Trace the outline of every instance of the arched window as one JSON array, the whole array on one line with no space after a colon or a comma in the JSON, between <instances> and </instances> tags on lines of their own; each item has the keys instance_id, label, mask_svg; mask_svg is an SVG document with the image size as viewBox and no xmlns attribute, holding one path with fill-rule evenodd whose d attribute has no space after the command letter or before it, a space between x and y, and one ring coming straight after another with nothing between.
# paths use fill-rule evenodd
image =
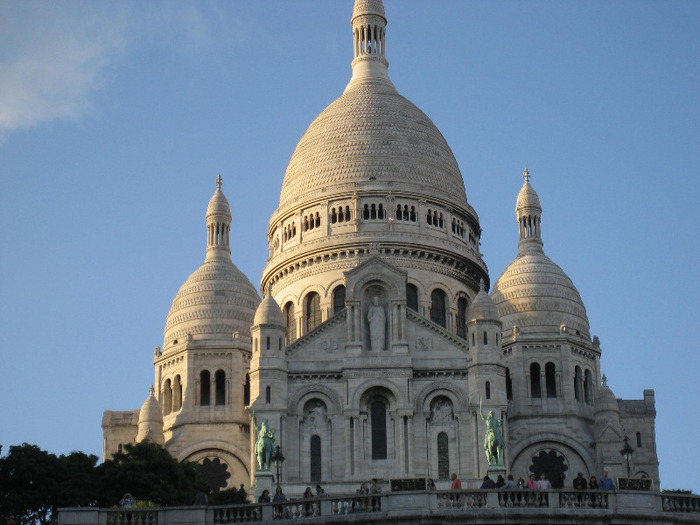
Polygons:
<instances>
[{"instance_id":1,"label":"arched window","mask_svg":"<svg viewBox=\"0 0 700 525\"><path fill-rule=\"evenodd\" d=\"M438 472L438 477L441 479L448 479L450 475L449 460L449 448L448 435L444 432L440 432L437 437Z\"/></svg>"},{"instance_id":2,"label":"arched window","mask_svg":"<svg viewBox=\"0 0 700 525\"><path fill-rule=\"evenodd\" d=\"M513 396L512 379L510 375L509 368L506 368L506 375L505 379L506 385L506 394L507 400L512 400Z\"/></svg>"},{"instance_id":3,"label":"arched window","mask_svg":"<svg viewBox=\"0 0 700 525\"><path fill-rule=\"evenodd\" d=\"M306 332L310 331L321 323L320 297L318 293L312 292L306 296L305 303L305 320Z\"/></svg>"},{"instance_id":4,"label":"arched window","mask_svg":"<svg viewBox=\"0 0 700 525\"><path fill-rule=\"evenodd\" d=\"M446 295L444 291L438 288L432 291L431 297L430 320L443 327L446 327Z\"/></svg>"},{"instance_id":5,"label":"arched window","mask_svg":"<svg viewBox=\"0 0 700 525\"><path fill-rule=\"evenodd\" d=\"M270 404L271 402L271 387L269 386L266 387L265 396L265 400L266 404Z\"/></svg>"},{"instance_id":6,"label":"arched window","mask_svg":"<svg viewBox=\"0 0 700 525\"><path fill-rule=\"evenodd\" d=\"M406 284L406 288L407 308L408 308L414 311L418 311L418 290L416 286L411 283Z\"/></svg>"},{"instance_id":7,"label":"arched window","mask_svg":"<svg viewBox=\"0 0 700 525\"><path fill-rule=\"evenodd\" d=\"M488 380L485 384L485 395L486 399L490 399L491 397L491 388L490 383Z\"/></svg>"},{"instance_id":8,"label":"arched window","mask_svg":"<svg viewBox=\"0 0 700 525\"><path fill-rule=\"evenodd\" d=\"M226 380L226 376L224 370L218 370L215 374L215 405L225 405Z\"/></svg>"},{"instance_id":9,"label":"arched window","mask_svg":"<svg viewBox=\"0 0 700 525\"><path fill-rule=\"evenodd\" d=\"M182 388L181 379L179 375L177 375L174 380L173 385L173 411L179 411L182 407Z\"/></svg>"},{"instance_id":10,"label":"arched window","mask_svg":"<svg viewBox=\"0 0 700 525\"><path fill-rule=\"evenodd\" d=\"M459 297L457 304L457 327L456 331L458 336L466 339L467 335L467 326L466 328L467 316L468 303L465 297Z\"/></svg>"},{"instance_id":11,"label":"arched window","mask_svg":"<svg viewBox=\"0 0 700 525\"><path fill-rule=\"evenodd\" d=\"M268 335L266 338L266 349L269 350L270 350L270 338Z\"/></svg>"},{"instance_id":12,"label":"arched window","mask_svg":"<svg viewBox=\"0 0 700 525\"><path fill-rule=\"evenodd\" d=\"M584 376L584 400L586 404L592 404L592 375L590 370L586 370Z\"/></svg>"},{"instance_id":13,"label":"arched window","mask_svg":"<svg viewBox=\"0 0 700 525\"><path fill-rule=\"evenodd\" d=\"M310 482L320 482L322 477L321 474L321 463L322 459L321 448L321 438L317 435L312 435L310 442Z\"/></svg>"},{"instance_id":14,"label":"arched window","mask_svg":"<svg viewBox=\"0 0 700 525\"><path fill-rule=\"evenodd\" d=\"M556 386L556 370L554 362L548 362L545 366L545 376L547 397L552 398L557 397Z\"/></svg>"},{"instance_id":15,"label":"arched window","mask_svg":"<svg viewBox=\"0 0 700 525\"><path fill-rule=\"evenodd\" d=\"M582 400L582 395L583 381L581 368L578 366L575 367L574 386L575 400L579 402Z\"/></svg>"},{"instance_id":16,"label":"arched window","mask_svg":"<svg viewBox=\"0 0 700 525\"><path fill-rule=\"evenodd\" d=\"M200 405L205 406L210 405L211 399L211 385L210 372L205 370L205 371L200 372Z\"/></svg>"},{"instance_id":17,"label":"arched window","mask_svg":"<svg viewBox=\"0 0 700 525\"><path fill-rule=\"evenodd\" d=\"M387 459L387 436L386 413L386 405L384 401L380 400L374 400L370 405L371 431L372 453L372 459Z\"/></svg>"},{"instance_id":18,"label":"arched window","mask_svg":"<svg viewBox=\"0 0 700 525\"><path fill-rule=\"evenodd\" d=\"M284 310L284 314L286 325L286 342L287 344L296 339L296 330L294 310L294 304L290 301L285 305Z\"/></svg>"},{"instance_id":19,"label":"arched window","mask_svg":"<svg viewBox=\"0 0 700 525\"><path fill-rule=\"evenodd\" d=\"M636 436L637 448L641 448L642 446L642 440L641 433L637 431Z\"/></svg>"},{"instance_id":20,"label":"arched window","mask_svg":"<svg viewBox=\"0 0 700 525\"><path fill-rule=\"evenodd\" d=\"M530 374L531 396L533 398L541 398L540 377L540 366L536 363L532 363L530 366Z\"/></svg>"},{"instance_id":21,"label":"arched window","mask_svg":"<svg viewBox=\"0 0 700 525\"><path fill-rule=\"evenodd\" d=\"M167 379L164 384L163 391L163 409L164 415L169 415L172 411L172 387L171 380Z\"/></svg>"},{"instance_id":22,"label":"arched window","mask_svg":"<svg viewBox=\"0 0 700 525\"><path fill-rule=\"evenodd\" d=\"M243 387L243 400L244 406L246 406L250 404L250 379L248 374L246 373L244 386Z\"/></svg>"},{"instance_id":23,"label":"arched window","mask_svg":"<svg viewBox=\"0 0 700 525\"><path fill-rule=\"evenodd\" d=\"M488 338L487 333L485 330L483 333L483 339L484 345L487 345L488 343Z\"/></svg>"},{"instance_id":24,"label":"arched window","mask_svg":"<svg viewBox=\"0 0 700 525\"><path fill-rule=\"evenodd\" d=\"M334 289L333 294L333 315L337 314L345 308L345 299L346 289L344 285L339 285Z\"/></svg>"}]
</instances>

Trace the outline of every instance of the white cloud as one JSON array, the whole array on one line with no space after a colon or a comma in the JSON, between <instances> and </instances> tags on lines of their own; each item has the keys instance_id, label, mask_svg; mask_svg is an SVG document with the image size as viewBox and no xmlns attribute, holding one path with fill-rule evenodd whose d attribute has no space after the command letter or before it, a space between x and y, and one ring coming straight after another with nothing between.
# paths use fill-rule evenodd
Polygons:
<instances>
[{"instance_id":1,"label":"white cloud","mask_svg":"<svg viewBox=\"0 0 700 525\"><path fill-rule=\"evenodd\" d=\"M101 73L109 58L124 46L125 18L108 3L77 2L21 1L23 2L0 2L0 126L0 140L10 132L60 118L78 119L90 110L90 95L102 85Z\"/></svg>"}]
</instances>

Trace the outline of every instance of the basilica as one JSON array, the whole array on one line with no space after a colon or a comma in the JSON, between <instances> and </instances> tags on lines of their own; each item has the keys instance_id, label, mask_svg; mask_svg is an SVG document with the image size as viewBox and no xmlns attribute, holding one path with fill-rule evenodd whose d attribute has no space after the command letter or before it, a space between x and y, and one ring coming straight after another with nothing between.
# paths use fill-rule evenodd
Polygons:
<instances>
[{"instance_id":1,"label":"basilica","mask_svg":"<svg viewBox=\"0 0 700 525\"><path fill-rule=\"evenodd\" d=\"M513 196L518 240L516 259L493 281L480 251L481 228L453 152L430 118L401 94L388 76L387 17L381 0L355 0L351 19L352 75L342 94L314 119L297 144L281 182L279 205L270 219L267 234L269 253L258 290L232 261L230 239L232 216L220 177L206 211L206 249L204 262L181 286L166 317L163 344L154 350L154 385L142 408L127 412L105 411L102 422L105 460L126 444L149 440L164 446L175 458L197 462L212 488L253 486L259 468L254 451L257 427L265 420L285 458L280 478L291 494L317 482L338 493L355 490L363 480L434 479L440 488L449 488L450 474L457 473L465 487L476 487L495 465L518 478L534 474L569 487L576 475L647 478L658 489L654 391L646 389L639 400L617 400L600 369L601 344L591 332L584 303L568 275L543 251L547 232L542 205L526 168L520 193ZM489 417L495 418L504 438L497 459L484 452ZM620 452L625 442L635 450L629 466Z\"/></svg>"}]
</instances>

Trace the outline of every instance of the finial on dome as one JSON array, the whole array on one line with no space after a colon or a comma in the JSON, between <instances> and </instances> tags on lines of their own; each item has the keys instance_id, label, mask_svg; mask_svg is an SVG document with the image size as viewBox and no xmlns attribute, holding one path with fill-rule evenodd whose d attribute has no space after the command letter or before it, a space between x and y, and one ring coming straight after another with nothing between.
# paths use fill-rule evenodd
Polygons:
<instances>
[{"instance_id":1,"label":"finial on dome","mask_svg":"<svg viewBox=\"0 0 700 525\"><path fill-rule=\"evenodd\" d=\"M485 292L486 291L485 282L483 278L483 276L480 280L479 287L480 285L480 290Z\"/></svg>"},{"instance_id":2,"label":"finial on dome","mask_svg":"<svg viewBox=\"0 0 700 525\"><path fill-rule=\"evenodd\" d=\"M216 183L217 185L217 189L220 190L221 190L222 186L222 178L220 174L218 174Z\"/></svg>"},{"instance_id":3,"label":"finial on dome","mask_svg":"<svg viewBox=\"0 0 700 525\"><path fill-rule=\"evenodd\" d=\"M150 395L154 395L155 393L154 385L151 385L149 389L149 393Z\"/></svg>"},{"instance_id":4,"label":"finial on dome","mask_svg":"<svg viewBox=\"0 0 700 525\"><path fill-rule=\"evenodd\" d=\"M525 180L525 184L529 184L530 174L529 169L526 167L525 167L522 175Z\"/></svg>"},{"instance_id":5,"label":"finial on dome","mask_svg":"<svg viewBox=\"0 0 700 525\"><path fill-rule=\"evenodd\" d=\"M603 386L607 386L607 378L605 374L603 374L602 379L602 384Z\"/></svg>"},{"instance_id":6,"label":"finial on dome","mask_svg":"<svg viewBox=\"0 0 700 525\"><path fill-rule=\"evenodd\" d=\"M271 296L272 294L272 283L268 283L268 284L266 288L266 296Z\"/></svg>"}]
</instances>

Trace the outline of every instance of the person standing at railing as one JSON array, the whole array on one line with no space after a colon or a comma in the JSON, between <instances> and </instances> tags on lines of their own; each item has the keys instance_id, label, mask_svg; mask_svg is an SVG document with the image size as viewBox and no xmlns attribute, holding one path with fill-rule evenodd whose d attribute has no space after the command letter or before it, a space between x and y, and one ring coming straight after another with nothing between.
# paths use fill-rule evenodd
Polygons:
<instances>
[{"instance_id":1,"label":"person standing at railing","mask_svg":"<svg viewBox=\"0 0 700 525\"><path fill-rule=\"evenodd\" d=\"M547 479L547 475L545 473L541 473L540 480L538 480L536 484L536 488L540 490L548 490L552 488L551 485L550 481Z\"/></svg>"},{"instance_id":2,"label":"person standing at railing","mask_svg":"<svg viewBox=\"0 0 700 525\"><path fill-rule=\"evenodd\" d=\"M604 471L603 473L603 477L600 478L599 483L599 488L602 490L614 490L615 486L613 480L608 477L608 471Z\"/></svg>"},{"instance_id":3,"label":"person standing at railing","mask_svg":"<svg viewBox=\"0 0 700 525\"><path fill-rule=\"evenodd\" d=\"M457 477L456 473L452 473L451 478L452 481L451 490L461 490L462 488L461 480Z\"/></svg>"},{"instance_id":4,"label":"person standing at railing","mask_svg":"<svg viewBox=\"0 0 700 525\"><path fill-rule=\"evenodd\" d=\"M527 484L527 488L532 490L537 489L537 484L535 479L535 475L534 473L529 475L529 478Z\"/></svg>"}]
</instances>

